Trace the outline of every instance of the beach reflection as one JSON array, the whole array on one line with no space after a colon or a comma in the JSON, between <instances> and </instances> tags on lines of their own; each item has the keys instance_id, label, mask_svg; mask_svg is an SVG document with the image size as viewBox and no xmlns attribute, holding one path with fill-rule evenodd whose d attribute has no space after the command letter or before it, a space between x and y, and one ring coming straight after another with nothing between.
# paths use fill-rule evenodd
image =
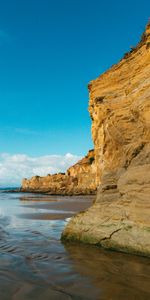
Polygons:
<instances>
[{"instance_id":1,"label":"beach reflection","mask_svg":"<svg viewBox=\"0 0 150 300\"><path fill-rule=\"evenodd\" d=\"M137 299L146 300L150 299L150 284L149 286L150 278L150 260L146 258L110 251L105 250L95 247L90 247L86 245L79 245L66 243L65 248L74 266L76 272L83 276L86 276L91 278L93 285L99 292L99 299L108 300L106 299L118 300Z\"/></svg>"},{"instance_id":2,"label":"beach reflection","mask_svg":"<svg viewBox=\"0 0 150 300\"><path fill-rule=\"evenodd\" d=\"M0 299L5 300L24 300L31 299L39 300L43 298L45 300L56 299L97 300L130 300L134 299L139 300L147 300L150 298L149 283L149 274L150 270L149 259L118 253L106 251L95 247L76 244L62 244L60 240L61 233L68 220L67 218L79 211L84 209L92 204L93 198L79 197L48 197L36 195L6 194L0 193Z\"/></svg>"}]
</instances>

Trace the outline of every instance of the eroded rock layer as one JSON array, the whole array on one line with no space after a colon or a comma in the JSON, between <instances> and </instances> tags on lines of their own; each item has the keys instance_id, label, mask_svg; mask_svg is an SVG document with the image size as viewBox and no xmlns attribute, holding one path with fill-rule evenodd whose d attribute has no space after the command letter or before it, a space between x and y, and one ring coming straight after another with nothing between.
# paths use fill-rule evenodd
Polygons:
<instances>
[{"instance_id":1,"label":"eroded rock layer","mask_svg":"<svg viewBox=\"0 0 150 300\"><path fill-rule=\"evenodd\" d=\"M35 176L30 179L23 179L21 191L25 192L33 192L55 194L67 195L76 194L94 194L96 191L96 171L94 154L94 150L90 150L86 156L73 166L68 169L66 173L61 173L52 175L48 175L43 177Z\"/></svg>"},{"instance_id":2,"label":"eroded rock layer","mask_svg":"<svg viewBox=\"0 0 150 300\"><path fill-rule=\"evenodd\" d=\"M99 245L108 248L150 256L150 25L148 25L140 43L117 64L113 66L106 72L96 79L90 82L89 87L90 96L89 109L92 120L92 133L95 149L96 180L97 184L100 183L96 200L94 204L90 209L75 216L66 227L62 237L66 239L72 239Z\"/></svg>"}]
</instances>

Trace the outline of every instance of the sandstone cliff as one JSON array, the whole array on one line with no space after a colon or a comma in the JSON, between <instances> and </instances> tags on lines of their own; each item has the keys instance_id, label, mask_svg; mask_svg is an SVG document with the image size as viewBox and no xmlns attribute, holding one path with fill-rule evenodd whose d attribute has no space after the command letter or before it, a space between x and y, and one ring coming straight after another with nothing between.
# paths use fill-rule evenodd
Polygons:
<instances>
[{"instance_id":1,"label":"sandstone cliff","mask_svg":"<svg viewBox=\"0 0 150 300\"><path fill-rule=\"evenodd\" d=\"M89 87L90 98L89 105L89 110L92 120L92 133L95 149L96 180L96 184L100 183L96 200L93 206L86 211L79 214L72 219L65 229L62 238L76 240L99 245L108 248L145 255L150 255L150 23L146 29L139 44L129 53L125 54L124 58L117 64L113 66L106 72L96 79L90 82Z\"/></svg>"},{"instance_id":2,"label":"sandstone cliff","mask_svg":"<svg viewBox=\"0 0 150 300\"><path fill-rule=\"evenodd\" d=\"M33 192L55 194L67 195L76 194L94 194L96 191L96 183L95 179L96 175L96 169L95 164L94 151L90 150L87 155L81 160L73 166L68 169L66 173L61 173L52 175L48 175L43 177L35 176L30 179L23 179L21 191L26 192Z\"/></svg>"}]
</instances>

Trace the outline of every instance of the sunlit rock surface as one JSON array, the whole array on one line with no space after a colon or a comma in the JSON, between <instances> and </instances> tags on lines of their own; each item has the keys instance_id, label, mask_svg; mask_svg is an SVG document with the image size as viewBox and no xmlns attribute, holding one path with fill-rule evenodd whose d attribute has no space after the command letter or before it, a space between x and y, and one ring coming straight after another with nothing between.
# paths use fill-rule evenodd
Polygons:
<instances>
[{"instance_id":1,"label":"sunlit rock surface","mask_svg":"<svg viewBox=\"0 0 150 300\"><path fill-rule=\"evenodd\" d=\"M21 190L25 192L42 192L52 194L69 195L74 194L72 195L81 194L92 194L96 193L96 168L95 163L94 150L90 150L87 155L73 166L68 169L66 173L62 173L51 175L50 174L44 177L35 176L30 179L23 179L22 186Z\"/></svg>"},{"instance_id":2,"label":"sunlit rock surface","mask_svg":"<svg viewBox=\"0 0 150 300\"><path fill-rule=\"evenodd\" d=\"M92 120L92 133L95 149L96 184L100 183L97 196L95 203L90 209L75 216L66 227L62 237L66 239L78 240L83 242L100 245L106 248L150 256L150 24L148 24L139 44L128 53L124 55L123 59L117 64L112 66L109 70L96 79L90 82L89 87L90 98L89 105L89 109Z\"/></svg>"}]
</instances>

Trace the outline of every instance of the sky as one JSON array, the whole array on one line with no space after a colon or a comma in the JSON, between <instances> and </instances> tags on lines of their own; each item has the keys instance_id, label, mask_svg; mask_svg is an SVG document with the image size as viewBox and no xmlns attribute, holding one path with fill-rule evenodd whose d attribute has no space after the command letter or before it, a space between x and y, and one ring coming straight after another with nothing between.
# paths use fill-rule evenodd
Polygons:
<instances>
[{"instance_id":1,"label":"sky","mask_svg":"<svg viewBox=\"0 0 150 300\"><path fill-rule=\"evenodd\" d=\"M87 86L89 82L97 77L115 63L133 46L137 44L150 16L150 0L128 0L124 1L116 0L92 0L6 0L0 2L0 186L11 185L18 185L22 177L28 177L34 175L45 175L50 172L63 171L71 164L75 162L82 156L86 154L89 149L93 148L90 129L91 123L88 111L88 91ZM9 177L7 172L12 173Z\"/></svg>"}]
</instances>

